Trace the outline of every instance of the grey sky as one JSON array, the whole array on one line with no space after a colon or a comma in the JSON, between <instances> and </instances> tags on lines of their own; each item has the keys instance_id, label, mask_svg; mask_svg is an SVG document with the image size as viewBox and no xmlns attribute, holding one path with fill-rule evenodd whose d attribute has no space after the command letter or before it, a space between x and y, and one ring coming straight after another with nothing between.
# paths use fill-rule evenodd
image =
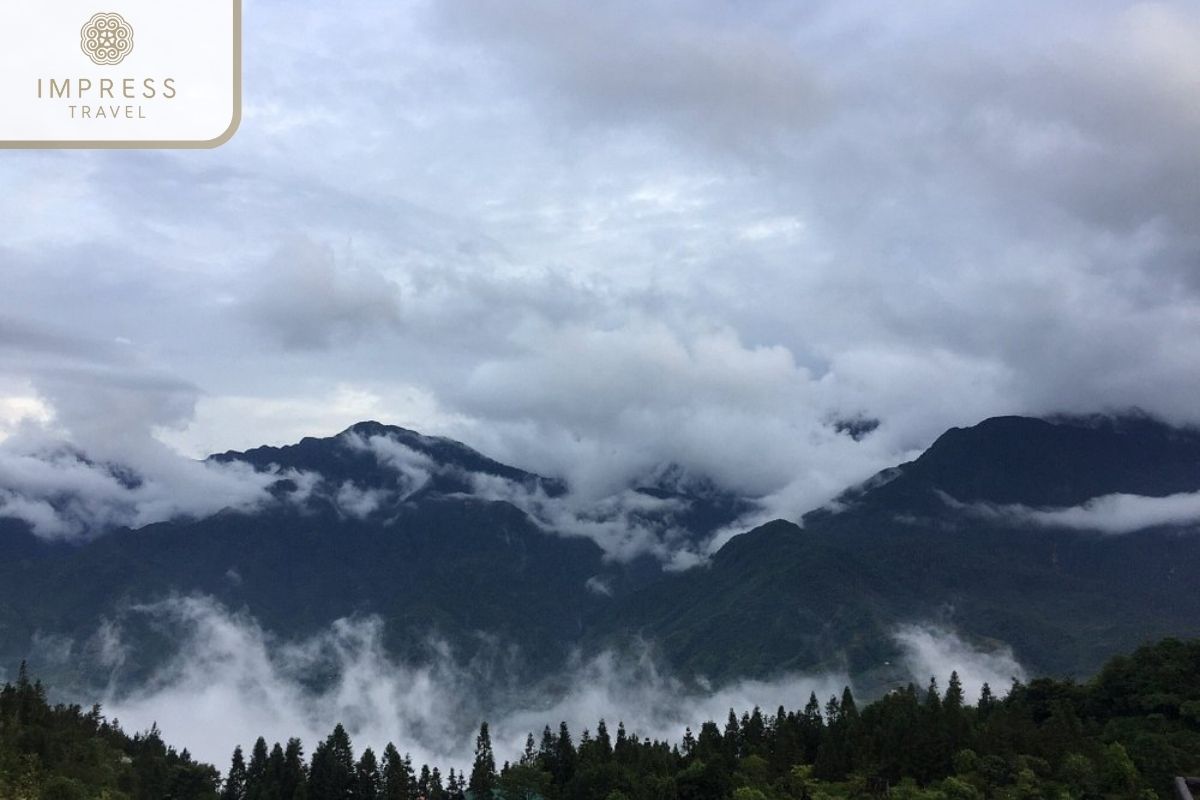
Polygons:
<instances>
[{"instance_id":1,"label":"grey sky","mask_svg":"<svg viewBox=\"0 0 1200 800\"><path fill-rule=\"evenodd\" d=\"M492 456L602 492L670 460L751 493L774 493L780 511L799 512L929 442L940 430L995 414L1103 410L1137 405L1175 421L1200 423L1200 7L1188 2L867 3L430 0L426 2L246 2L246 116L232 143L214 152L0 152L0 434L31 436L43 425L96 453L162 458L150 434L189 455L328 434L366 417L460 438ZM857 413L883 420L861 443L831 430L831 418Z\"/></svg>"}]
</instances>

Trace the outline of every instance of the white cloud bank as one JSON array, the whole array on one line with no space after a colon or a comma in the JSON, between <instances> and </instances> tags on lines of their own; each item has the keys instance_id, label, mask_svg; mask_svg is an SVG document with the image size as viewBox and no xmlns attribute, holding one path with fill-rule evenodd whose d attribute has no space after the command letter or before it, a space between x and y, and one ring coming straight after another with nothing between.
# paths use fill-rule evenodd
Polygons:
<instances>
[{"instance_id":1,"label":"white cloud bank","mask_svg":"<svg viewBox=\"0 0 1200 800\"><path fill-rule=\"evenodd\" d=\"M168 740L225 769L234 744L250 745L259 734L273 741L300 735L309 750L339 722L345 724L359 750L368 745L379 749L390 740L420 761L455 767L469 766L477 724L487 718L500 758L517 757L528 734L567 720L574 736L605 718L613 732L621 720L631 734L678 739L689 724L695 730L705 719L723 719L731 707L742 711L758 705L771 712L782 702L790 708L802 706L813 690L824 700L849 682L845 675L791 676L774 681L743 681L707 693L662 671L648 654L620 657L609 652L577 663L566 672L533 687L515 687L502 671L480 663L458 664L444 647L430 643L438 657L425 667L397 663L386 654L382 643L383 623L377 618L337 621L321 635L299 642L278 642L248 616L233 614L209 599L193 597L167 601L138 610L178 626L185 632L174 658L143 686L129 693L113 692L104 702L106 716L118 718L126 729L142 729L157 721ZM316 674L334 676L326 689L310 689ZM111 625L104 630L108 653L119 652Z\"/></svg>"},{"instance_id":2,"label":"white cloud bank","mask_svg":"<svg viewBox=\"0 0 1200 800\"><path fill-rule=\"evenodd\" d=\"M1162 497L1152 497L1118 493L1092 499L1077 507L1047 510L1022 509L1016 513L1025 515L1027 519L1040 525L1100 531L1111 534L1121 534L1158 526L1193 525L1200 522L1200 493L1180 493Z\"/></svg>"},{"instance_id":3,"label":"white cloud bank","mask_svg":"<svg viewBox=\"0 0 1200 800\"><path fill-rule=\"evenodd\" d=\"M1009 648L1004 646L988 651L971 645L952 630L937 625L906 625L897 629L893 635L904 652L903 661L916 685L923 688L931 677L938 680L940 688L944 690L953 671L958 673L967 702L973 703L978 700L983 684L988 684L994 695L1000 697L1008 693L1013 680L1026 681L1027 674Z\"/></svg>"},{"instance_id":4,"label":"white cloud bank","mask_svg":"<svg viewBox=\"0 0 1200 800\"><path fill-rule=\"evenodd\" d=\"M744 680L714 689L682 680L660 667L648 652L623 656L608 652L584 660L534 686L517 686L492 662L457 663L445 646L430 643L437 657L423 667L399 663L388 656L382 644L383 623L377 618L338 621L321 634L300 642L279 642L246 615L232 614L208 598L176 598L139 610L184 631L174 658L143 686L127 693L112 692L104 704L107 716L118 718L126 729L142 729L157 721L168 740L225 769L234 745L248 746L259 734L274 742L300 735L308 751L340 721L347 726L359 751L367 745L379 749L389 740L418 760L447 767L468 767L478 722L488 720L500 760L518 756L528 733L566 721L575 737L604 717L612 733L620 721L631 734L678 741L687 725L696 730L704 720L723 720L731 707L740 713L757 705L770 714L781 704L789 709L802 708L813 691L823 702L851 682L845 674L789 675L772 680ZM951 670L958 670L968 696L974 700L984 680L1003 695L1012 677L1025 677L1009 651L987 653L971 647L949 630L911 626L896 633L915 681L921 684L937 674L943 685ZM108 662L120 668L119 628L109 625L102 631ZM317 674L333 678L324 689L312 689Z\"/></svg>"},{"instance_id":5,"label":"white cloud bank","mask_svg":"<svg viewBox=\"0 0 1200 800\"><path fill-rule=\"evenodd\" d=\"M29 524L34 534L49 540L65 540L93 536L115 527L138 527L179 517L204 517L226 509L249 512L272 500L268 487L286 475L276 472L261 472L244 463L223 464L193 461L165 452L153 463L130 467L94 461L72 448L59 444L24 452L11 441L0 444L0 517L16 518Z\"/></svg>"},{"instance_id":6,"label":"white cloud bank","mask_svg":"<svg viewBox=\"0 0 1200 800\"><path fill-rule=\"evenodd\" d=\"M370 454L387 478L382 486L361 486L351 481L272 465L260 471L243 462L193 461L152 442L125 452L129 461L116 464L93 458L67 442L53 440L26 427L26 434L0 443L0 516L27 521L35 535L50 540L84 540L119 526L136 527L177 518L199 518L224 510L254 513L273 499L269 488L282 478L298 485L287 499L300 504L312 496L326 500L343 516L360 520L390 511L423 490L436 476L452 478L469 487L466 497L512 503L548 534L591 539L611 561L626 562L648 554L672 570L686 569L704 562L726 535L706 538L688 529L680 515L688 513L692 500L680 497L663 498L628 488L594 494L575 490L551 496L542 481L518 481L488 473L469 471L452 463L442 463L391 434L364 435L354 429L339 436L334 444L357 454ZM446 439L410 434L426 447L459 446ZM745 526L731 525L730 534L746 530L767 511L749 513ZM673 478L683 490L688 476L679 473Z\"/></svg>"},{"instance_id":7,"label":"white cloud bank","mask_svg":"<svg viewBox=\"0 0 1200 800\"><path fill-rule=\"evenodd\" d=\"M683 497L660 497L628 487L610 491L607 486L591 486L551 495L542 482L514 480L485 472L469 472L452 464L441 464L389 434L364 435L352 430L341 437L342 444L354 451L372 453L379 465L393 472L397 485L392 489L366 489L344 482L335 495L335 503L344 514L362 519L382 508L403 502L423 488L436 475L454 477L471 487L465 496L486 500L507 502L517 507L547 534L590 539L599 546L609 561L626 562L646 555L656 558L669 570L683 570L703 563L728 538L772 517L767 509L751 510L743 519L707 537L687 529L680 516L688 511L693 500ZM683 473L657 476L684 492L689 478ZM438 439L420 436L426 444L437 445Z\"/></svg>"},{"instance_id":8,"label":"white cloud bank","mask_svg":"<svg viewBox=\"0 0 1200 800\"><path fill-rule=\"evenodd\" d=\"M1180 493L1159 497L1117 493L1092 498L1079 506L1058 508L1032 508L1021 505L965 504L954 501L949 502L974 514L1011 523L1091 531L1114 535L1126 534L1151 528L1166 526L1194 526L1200 523L1200 492L1192 493Z\"/></svg>"}]
</instances>

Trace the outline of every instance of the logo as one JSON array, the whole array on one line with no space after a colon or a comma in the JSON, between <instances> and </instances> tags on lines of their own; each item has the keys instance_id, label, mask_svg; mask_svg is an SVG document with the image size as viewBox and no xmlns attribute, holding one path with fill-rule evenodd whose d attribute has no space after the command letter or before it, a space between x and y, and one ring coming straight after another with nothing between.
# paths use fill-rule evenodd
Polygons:
<instances>
[{"instance_id":1,"label":"logo","mask_svg":"<svg viewBox=\"0 0 1200 800\"><path fill-rule=\"evenodd\" d=\"M81 29L81 49L96 65L113 65L121 63L133 48L133 29L119 13L95 13Z\"/></svg>"},{"instance_id":2,"label":"logo","mask_svg":"<svg viewBox=\"0 0 1200 800\"><path fill-rule=\"evenodd\" d=\"M6 15L7 28L0 46L0 150L7 148L205 148L221 146L236 133L242 116L242 0L0 0L0 8L19 7L16 24Z\"/></svg>"}]
</instances>

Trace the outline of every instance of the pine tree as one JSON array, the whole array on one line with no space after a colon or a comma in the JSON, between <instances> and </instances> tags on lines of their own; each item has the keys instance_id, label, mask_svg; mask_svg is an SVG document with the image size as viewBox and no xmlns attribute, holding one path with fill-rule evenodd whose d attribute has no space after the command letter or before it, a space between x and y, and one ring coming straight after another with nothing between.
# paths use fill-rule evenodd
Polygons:
<instances>
[{"instance_id":1,"label":"pine tree","mask_svg":"<svg viewBox=\"0 0 1200 800\"><path fill-rule=\"evenodd\" d=\"M546 725L543 731L538 754L538 761L540 768L552 775L558 775L557 758L557 743L549 725Z\"/></svg>"},{"instance_id":2,"label":"pine tree","mask_svg":"<svg viewBox=\"0 0 1200 800\"><path fill-rule=\"evenodd\" d=\"M814 692L810 692L810 697L804 709L804 718L810 724L820 727L823 723L819 702Z\"/></svg>"},{"instance_id":3,"label":"pine tree","mask_svg":"<svg viewBox=\"0 0 1200 800\"><path fill-rule=\"evenodd\" d=\"M695 758L707 764L715 764L721 760L725 754L725 745L717 724L711 720L702 724L696 741Z\"/></svg>"},{"instance_id":4,"label":"pine tree","mask_svg":"<svg viewBox=\"0 0 1200 800\"><path fill-rule=\"evenodd\" d=\"M429 766L425 763L420 769L417 781L417 789L416 793L419 798L426 800L430 797L432 790L432 778Z\"/></svg>"},{"instance_id":5,"label":"pine tree","mask_svg":"<svg viewBox=\"0 0 1200 800\"><path fill-rule=\"evenodd\" d=\"M553 774L556 784L561 787L566 785L574 775L577 755L567 724L564 720L560 725L559 732L555 740L555 766L556 770Z\"/></svg>"},{"instance_id":6,"label":"pine tree","mask_svg":"<svg viewBox=\"0 0 1200 800\"><path fill-rule=\"evenodd\" d=\"M628 736L623 721L619 720L617 734L614 746L614 757L618 764L625 765L629 764L633 757L633 754L636 747L636 742L632 742Z\"/></svg>"},{"instance_id":7,"label":"pine tree","mask_svg":"<svg viewBox=\"0 0 1200 800\"><path fill-rule=\"evenodd\" d=\"M245 796L246 800L265 800L266 796L268 778L267 774L269 757L267 742L260 735L255 743L246 773Z\"/></svg>"},{"instance_id":8,"label":"pine tree","mask_svg":"<svg viewBox=\"0 0 1200 800\"><path fill-rule=\"evenodd\" d=\"M604 719L601 718L598 724L596 742L598 752L602 761L606 762L610 760L613 754L613 748L609 733Z\"/></svg>"},{"instance_id":9,"label":"pine tree","mask_svg":"<svg viewBox=\"0 0 1200 800\"><path fill-rule=\"evenodd\" d=\"M280 744L276 741L269 755L263 790L260 796L266 800L279 800L282 796L282 784L284 779L285 763L285 758L283 750Z\"/></svg>"},{"instance_id":10,"label":"pine tree","mask_svg":"<svg viewBox=\"0 0 1200 800\"><path fill-rule=\"evenodd\" d=\"M495 761L488 726L485 720L481 725L476 741L475 756L472 770L468 786L475 800L490 800L496 785L497 778Z\"/></svg>"},{"instance_id":11,"label":"pine tree","mask_svg":"<svg viewBox=\"0 0 1200 800\"><path fill-rule=\"evenodd\" d=\"M947 691L944 700L944 707L949 708L953 707L958 708L963 707L965 700L961 682L957 671L952 671Z\"/></svg>"},{"instance_id":12,"label":"pine tree","mask_svg":"<svg viewBox=\"0 0 1200 800\"><path fill-rule=\"evenodd\" d=\"M446 791L444 786L442 777L438 768L436 767L431 769L430 782L429 800L446 800Z\"/></svg>"},{"instance_id":13,"label":"pine tree","mask_svg":"<svg viewBox=\"0 0 1200 800\"><path fill-rule=\"evenodd\" d=\"M410 776L409 787L409 795L416 798L419 792L417 774L414 768L412 759L410 754L406 753L403 758L403 762L407 771Z\"/></svg>"},{"instance_id":14,"label":"pine tree","mask_svg":"<svg viewBox=\"0 0 1200 800\"><path fill-rule=\"evenodd\" d=\"M931 677L925 696L925 707L928 712L935 715L940 714L942 707L941 697L938 689L936 677Z\"/></svg>"},{"instance_id":15,"label":"pine tree","mask_svg":"<svg viewBox=\"0 0 1200 800\"><path fill-rule=\"evenodd\" d=\"M810 692L810 697L803 711L801 731L801 741L804 752L804 762L810 764L815 760L823 733L825 724L822 717L820 704L814 692Z\"/></svg>"},{"instance_id":16,"label":"pine tree","mask_svg":"<svg viewBox=\"0 0 1200 800\"><path fill-rule=\"evenodd\" d=\"M824 734L820 739L813 762L813 775L826 780L843 780L852 766L853 753L850 738L853 725L856 719L857 713L852 696L847 687L844 691L842 701L835 695L830 697L826 705L826 728ZM846 699L850 707L846 707Z\"/></svg>"},{"instance_id":17,"label":"pine tree","mask_svg":"<svg viewBox=\"0 0 1200 800\"><path fill-rule=\"evenodd\" d=\"M697 743L694 735L689 725L685 730L683 738L681 751L684 758L689 758L693 756L695 752Z\"/></svg>"},{"instance_id":18,"label":"pine tree","mask_svg":"<svg viewBox=\"0 0 1200 800\"><path fill-rule=\"evenodd\" d=\"M355 764L352 745L348 734L341 724L337 724L330 737L331 747L338 766L342 773L348 776L353 774Z\"/></svg>"},{"instance_id":19,"label":"pine tree","mask_svg":"<svg viewBox=\"0 0 1200 800\"><path fill-rule=\"evenodd\" d=\"M451 768L448 779L447 788L447 794L448 800L463 800L465 794L466 788L464 776Z\"/></svg>"},{"instance_id":20,"label":"pine tree","mask_svg":"<svg viewBox=\"0 0 1200 800\"><path fill-rule=\"evenodd\" d=\"M537 761L537 753L535 741L531 731L527 736L525 747L519 763L524 766L531 766Z\"/></svg>"},{"instance_id":21,"label":"pine tree","mask_svg":"<svg viewBox=\"0 0 1200 800\"><path fill-rule=\"evenodd\" d=\"M825 719L827 724L831 726L841 720L841 711L840 702L835 694L827 702L825 708Z\"/></svg>"},{"instance_id":22,"label":"pine tree","mask_svg":"<svg viewBox=\"0 0 1200 800\"><path fill-rule=\"evenodd\" d=\"M982 686L980 697L978 701L977 708L978 712L981 717L986 717L995 707L996 701L989 684L985 682Z\"/></svg>"},{"instance_id":23,"label":"pine tree","mask_svg":"<svg viewBox=\"0 0 1200 800\"><path fill-rule=\"evenodd\" d=\"M918 736L918 750L913 769L914 776L920 783L928 782L944 775L950 770L953 753L951 750L950 735L946 725L946 715L935 677L931 677L925 696L922 708L922 721Z\"/></svg>"},{"instance_id":24,"label":"pine tree","mask_svg":"<svg viewBox=\"0 0 1200 800\"><path fill-rule=\"evenodd\" d=\"M317 744L310 760L307 793L309 800L345 800L338 796L338 789L335 777L335 769L328 739Z\"/></svg>"},{"instance_id":25,"label":"pine tree","mask_svg":"<svg viewBox=\"0 0 1200 800\"><path fill-rule=\"evenodd\" d=\"M965 699L963 689L957 671L952 671L947 690L942 704L944 721L947 738L947 746L951 756L968 744L970 724L964 707Z\"/></svg>"},{"instance_id":26,"label":"pine tree","mask_svg":"<svg viewBox=\"0 0 1200 800\"><path fill-rule=\"evenodd\" d=\"M300 739L292 737L288 741L284 756L284 765L282 778L280 784L280 797L284 800L305 800L306 796L307 772L304 762L303 746Z\"/></svg>"},{"instance_id":27,"label":"pine tree","mask_svg":"<svg viewBox=\"0 0 1200 800\"><path fill-rule=\"evenodd\" d=\"M585 727L581 733L579 745L577 749L577 769L584 769L593 761L594 751L593 753L594 744L589 729Z\"/></svg>"},{"instance_id":28,"label":"pine tree","mask_svg":"<svg viewBox=\"0 0 1200 800\"><path fill-rule=\"evenodd\" d=\"M732 766L742 754L741 739L741 728L735 712L731 707L728 715L722 738L723 748L728 764Z\"/></svg>"},{"instance_id":29,"label":"pine tree","mask_svg":"<svg viewBox=\"0 0 1200 800\"><path fill-rule=\"evenodd\" d=\"M400 755L398 751L392 743L388 743L384 750L381 777L381 800L412 800L411 787L413 780L411 768Z\"/></svg>"},{"instance_id":30,"label":"pine tree","mask_svg":"<svg viewBox=\"0 0 1200 800\"><path fill-rule=\"evenodd\" d=\"M352 796L353 800L379 800L381 782L376 757L372 749L368 747L364 751L356 767Z\"/></svg>"},{"instance_id":31,"label":"pine tree","mask_svg":"<svg viewBox=\"0 0 1200 800\"><path fill-rule=\"evenodd\" d=\"M349 800L355 781L355 765L352 748L349 737L342 725L338 724L330 735L315 749L311 763L308 786L308 800Z\"/></svg>"},{"instance_id":32,"label":"pine tree","mask_svg":"<svg viewBox=\"0 0 1200 800\"><path fill-rule=\"evenodd\" d=\"M766 733L766 725L760 708L756 705L750 714L743 718L741 737L743 752L747 754L759 753L763 746Z\"/></svg>"},{"instance_id":33,"label":"pine tree","mask_svg":"<svg viewBox=\"0 0 1200 800\"><path fill-rule=\"evenodd\" d=\"M774 772L781 775L789 772L791 766L803 761L803 751L797 734L796 717L787 713L783 705L780 705L767 733L767 745L769 753L769 761Z\"/></svg>"},{"instance_id":34,"label":"pine tree","mask_svg":"<svg viewBox=\"0 0 1200 800\"><path fill-rule=\"evenodd\" d=\"M857 706L852 693L850 687L846 685L843 692L840 703L840 708L841 718L848 721L857 720L859 716Z\"/></svg>"},{"instance_id":35,"label":"pine tree","mask_svg":"<svg viewBox=\"0 0 1200 800\"><path fill-rule=\"evenodd\" d=\"M219 800L246 800L246 786L247 772L241 745L235 747L232 756L231 765Z\"/></svg>"}]
</instances>

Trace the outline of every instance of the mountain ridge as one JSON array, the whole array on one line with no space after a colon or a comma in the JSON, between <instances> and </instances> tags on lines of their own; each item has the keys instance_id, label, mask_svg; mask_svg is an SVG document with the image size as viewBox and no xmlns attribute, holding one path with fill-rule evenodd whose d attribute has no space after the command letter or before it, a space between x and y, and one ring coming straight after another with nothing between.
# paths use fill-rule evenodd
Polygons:
<instances>
[{"instance_id":1,"label":"mountain ridge","mask_svg":"<svg viewBox=\"0 0 1200 800\"><path fill-rule=\"evenodd\" d=\"M37 635L61 635L83 643L105 619L128 619L131 606L195 592L247 613L281 636L305 636L346 615L378 614L385 622L387 646L397 657L416 658L432 630L468 659L487 637L519 646L529 675L544 674L572 654L649 642L673 670L719 681L846 665L868 685L887 685L898 626L932 620L979 642L1007 642L1022 661L1053 674L1085 674L1106 657L1152 636L1200 634L1200 602L1178 565L1200 562L1200 537L1185 535L1176 527L1123 536L1051 528L1014 518L977 516L949 502L1041 504L1088 500L1098 491L1143 491L1149 498L1200 488L1200 434L1151 420L1073 421L1000 417L944 433L920 457L885 471L796 522L775 520L733 537L701 567L671 574L650 551L620 562L588 536L601 526L674 536L672 525L724 525L743 508L714 485L687 481L665 467L660 486L629 488L645 499L600 510L572 506L567 484L496 462L463 444L373 422L359 423L330 438L307 437L294 445L215 454L213 460L275 469L294 485L265 508L119 531L65 551L26 553L13 524L0 524L0 546L15 556L0 564L0 660L28 656ZM131 679L148 676L164 654L151 635L142 659L128 667ZM308 472L324 482L304 495L294 477Z\"/></svg>"}]
</instances>

